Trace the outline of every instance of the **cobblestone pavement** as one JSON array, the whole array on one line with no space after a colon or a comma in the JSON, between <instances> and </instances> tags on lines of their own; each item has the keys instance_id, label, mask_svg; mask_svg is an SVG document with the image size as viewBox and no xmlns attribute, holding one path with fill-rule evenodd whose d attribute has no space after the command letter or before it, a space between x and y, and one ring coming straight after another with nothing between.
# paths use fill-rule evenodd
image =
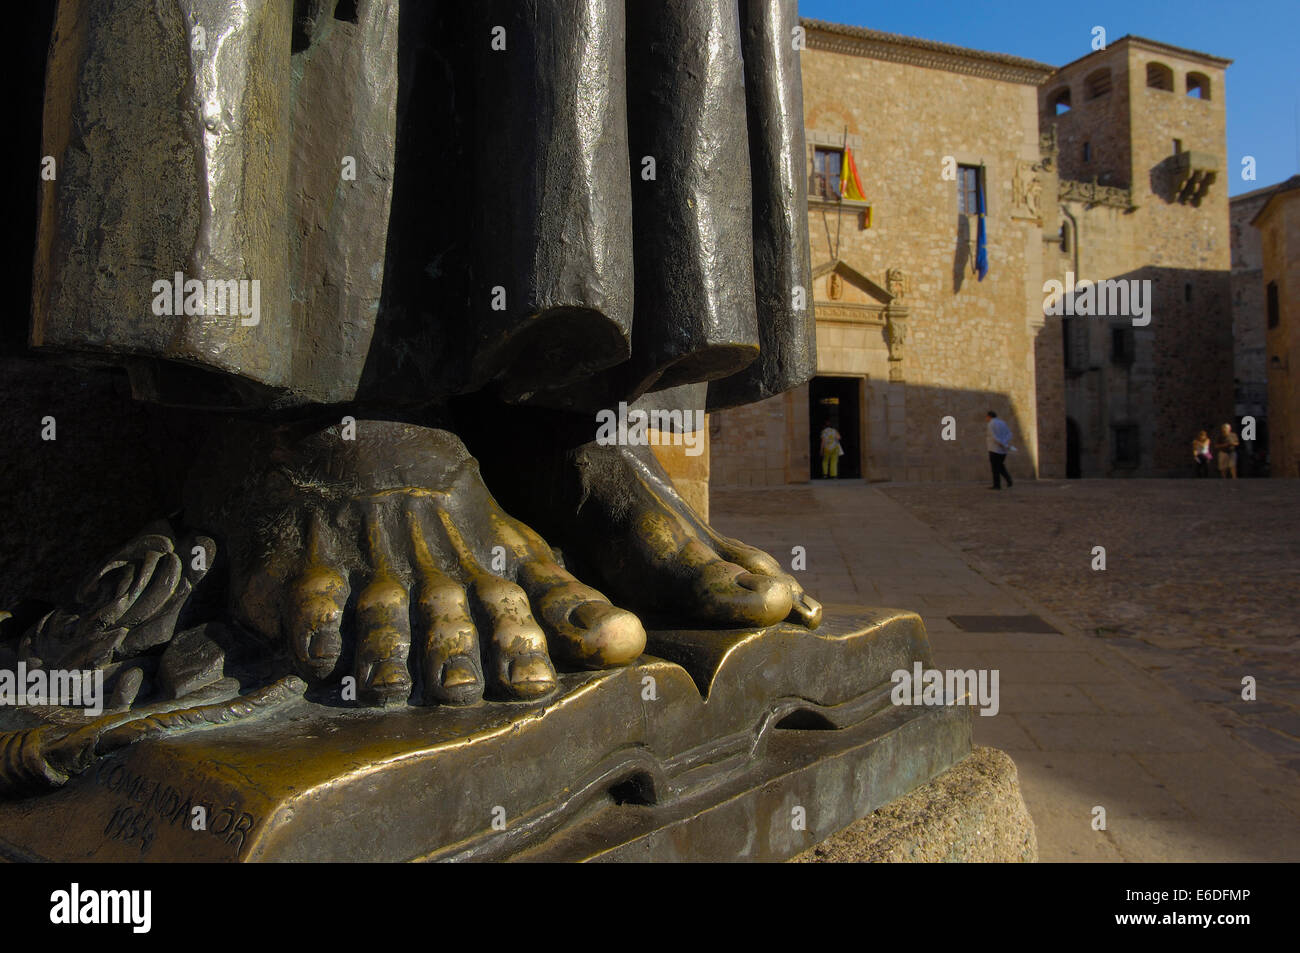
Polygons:
<instances>
[{"instance_id":1,"label":"cobblestone pavement","mask_svg":"<svg viewBox=\"0 0 1300 953\"><path fill-rule=\"evenodd\" d=\"M880 488L961 550L1089 635L1118 649L1130 661L1161 679L1210 715L1238 741L1268 755L1291 772L1300 773L1300 515L1300 480L1072 480L1022 482L996 493L976 485L889 485ZM1242 700L1242 679L1249 675L1257 679L1257 701ZM1095 546L1105 548L1105 571L1092 570Z\"/></svg>"},{"instance_id":2,"label":"cobblestone pavement","mask_svg":"<svg viewBox=\"0 0 1300 953\"><path fill-rule=\"evenodd\" d=\"M1235 486L1202 481L1025 482L996 494L974 485L876 486L844 480L766 489L712 489L712 525L774 554L832 612L847 604L912 609L924 620L937 668L1000 672L1000 709L972 717L973 741L1011 754L1044 861L1295 861L1300 858L1300 786L1296 785L1298 656L1295 651L1300 483L1245 481ZM1060 631L965 631L951 621L958 615L1039 616ZM1241 677L1248 673L1258 679L1258 701L1241 701ZM1093 547L1106 547L1106 571L1092 571Z\"/></svg>"}]
</instances>

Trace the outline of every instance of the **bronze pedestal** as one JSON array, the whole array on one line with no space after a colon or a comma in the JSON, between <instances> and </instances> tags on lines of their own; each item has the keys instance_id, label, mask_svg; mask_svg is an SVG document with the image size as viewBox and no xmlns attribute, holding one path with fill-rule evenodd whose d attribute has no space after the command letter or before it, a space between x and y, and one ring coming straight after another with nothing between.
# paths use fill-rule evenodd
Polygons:
<instances>
[{"instance_id":1,"label":"bronze pedestal","mask_svg":"<svg viewBox=\"0 0 1300 953\"><path fill-rule=\"evenodd\" d=\"M540 702L391 710L332 708L299 698L261 718L134 744L108 756L55 792L0 804L0 854L12 860L74 861L777 860L788 858L948 768L970 752L970 715L963 707L899 707L891 703L892 672L933 665L922 622L909 612L831 607L817 632L785 624L763 630L651 631L646 655L631 667L561 674L558 692Z\"/></svg>"}]
</instances>

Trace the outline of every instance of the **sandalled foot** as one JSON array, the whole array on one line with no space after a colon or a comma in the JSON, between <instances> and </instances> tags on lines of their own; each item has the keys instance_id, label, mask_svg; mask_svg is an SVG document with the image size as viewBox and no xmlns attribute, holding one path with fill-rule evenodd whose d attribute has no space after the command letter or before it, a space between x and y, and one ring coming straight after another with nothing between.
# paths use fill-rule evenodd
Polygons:
<instances>
[{"instance_id":1,"label":"sandalled foot","mask_svg":"<svg viewBox=\"0 0 1300 953\"><path fill-rule=\"evenodd\" d=\"M580 667L600 668L632 662L644 649L645 633L638 618L567 572L542 537L501 510L479 477L477 465L454 434L404 424L361 421L352 441L334 427L276 449L276 462L253 483L266 512L253 513L224 504L212 515L234 535L232 599L241 619L270 638L283 638L301 674L316 682L354 676L359 701L374 705L400 704L416 693L425 704L471 704L484 696L525 701L549 694L558 683L553 660Z\"/></svg>"},{"instance_id":2,"label":"sandalled foot","mask_svg":"<svg viewBox=\"0 0 1300 953\"><path fill-rule=\"evenodd\" d=\"M813 629L821 622L822 608L773 557L754 547L715 532L681 497L648 447L600 446L592 442L568 457L578 487L573 496L578 501L545 529L615 599L657 624L677 626L767 626L787 620ZM541 517L535 508L525 511Z\"/></svg>"}]
</instances>

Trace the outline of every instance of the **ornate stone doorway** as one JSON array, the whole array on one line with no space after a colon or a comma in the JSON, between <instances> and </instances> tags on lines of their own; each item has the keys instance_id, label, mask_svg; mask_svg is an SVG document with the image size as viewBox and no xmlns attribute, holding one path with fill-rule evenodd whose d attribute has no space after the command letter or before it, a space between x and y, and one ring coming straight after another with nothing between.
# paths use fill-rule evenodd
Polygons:
<instances>
[{"instance_id":1,"label":"ornate stone doorway","mask_svg":"<svg viewBox=\"0 0 1300 953\"><path fill-rule=\"evenodd\" d=\"M820 436L828 420L841 435L841 444L845 453L838 459L838 479L861 479L862 455L860 417L861 379L856 377L819 376L810 381L808 402L810 453L810 477L815 480L822 479L821 465Z\"/></svg>"}]
</instances>

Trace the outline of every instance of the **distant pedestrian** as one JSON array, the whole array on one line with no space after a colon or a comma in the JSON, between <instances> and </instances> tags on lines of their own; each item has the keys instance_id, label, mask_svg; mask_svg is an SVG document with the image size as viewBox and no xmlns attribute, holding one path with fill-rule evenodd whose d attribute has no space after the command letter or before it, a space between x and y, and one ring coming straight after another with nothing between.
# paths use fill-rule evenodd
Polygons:
<instances>
[{"instance_id":1,"label":"distant pedestrian","mask_svg":"<svg viewBox=\"0 0 1300 953\"><path fill-rule=\"evenodd\" d=\"M993 477L993 483L990 489L1001 490L1001 479L1005 478L1008 489L1013 485L1013 480L1005 466L1006 455L1012 450L1012 433L1010 427L997 416L996 412L989 410L986 416L988 427L986 444Z\"/></svg>"},{"instance_id":2,"label":"distant pedestrian","mask_svg":"<svg viewBox=\"0 0 1300 953\"><path fill-rule=\"evenodd\" d=\"M1230 423L1223 423L1213 448L1217 451L1217 462L1221 478L1237 479L1237 449L1239 445L1239 437L1233 432Z\"/></svg>"},{"instance_id":3,"label":"distant pedestrian","mask_svg":"<svg viewBox=\"0 0 1300 953\"><path fill-rule=\"evenodd\" d=\"M1210 462L1212 458L1211 447L1211 442L1206 431L1201 429L1192 443L1193 455L1196 468L1196 478L1208 477Z\"/></svg>"},{"instance_id":4,"label":"distant pedestrian","mask_svg":"<svg viewBox=\"0 0 1300 953\"><path fill-rule=\"evenodd\" d=\"M841 434L832 426L832 422L828 418L820 435L821 461L821 469L823 478L838 478L838 459L844 453L841 443Z\"/></svg>"}]
</instances>

